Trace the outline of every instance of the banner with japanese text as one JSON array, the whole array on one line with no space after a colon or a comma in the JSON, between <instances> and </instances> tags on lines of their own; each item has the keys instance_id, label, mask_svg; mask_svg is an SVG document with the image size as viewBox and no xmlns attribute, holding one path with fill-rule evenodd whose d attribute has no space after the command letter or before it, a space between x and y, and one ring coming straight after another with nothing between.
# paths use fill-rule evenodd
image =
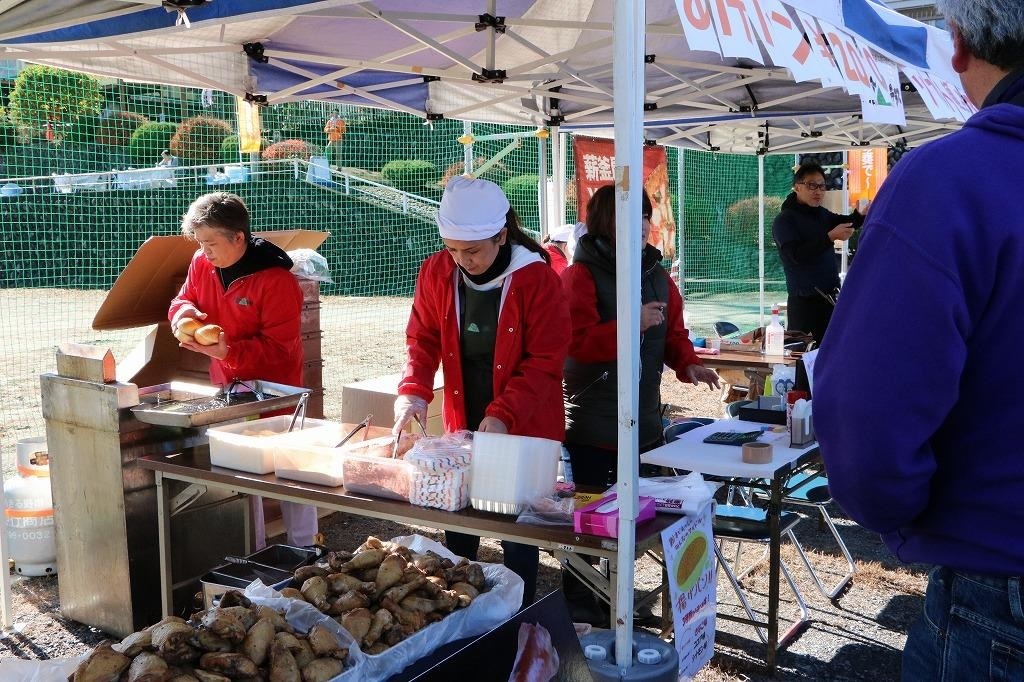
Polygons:
<instances>
[{"instance_id":1,"label":"banner with japanese text","mask_svg":"<svg viewBox=\"0 0 1024 682\"><path fill-rule=\"evenodd\" d=\"M849 151L847 155L848 167L848 197L850 204L849 209L853 209L859 200L873 200L876 195L881 184L887 176L887 149L879 147Z\"/></svg>"},{"instance_id":2,"label":"banner with japanese text","mask_svg":"<svg viewBox=\"0 0 1024 682\"><path fill-rule=\"evenodd\" d=\"M691 679L713 656L717 599L717 565L713 547L712 523L713 503L709 502L699 514L686 516L662 531L663 548L670 595L676 647L679 660L679 679Z\"/></svg>"},{"instance_id":3,"label":"banner with japanese text","mask_svg":"<svg viewBox=\"0 0 1024 682\"><path fill-rule=\"evenodd\" d=\"M660 250L665 259L672 260L676 259L676 226L671 197L671 187L666 150L660 146L645 146L643 158L644 188L652 204L651 231L648 243ZM579 136L574 138L573 145L577 188L578 220L586 222L586 205L599 187L614 183L614 140L602 138L588 138Z\"/></svg>"}]
</instances>

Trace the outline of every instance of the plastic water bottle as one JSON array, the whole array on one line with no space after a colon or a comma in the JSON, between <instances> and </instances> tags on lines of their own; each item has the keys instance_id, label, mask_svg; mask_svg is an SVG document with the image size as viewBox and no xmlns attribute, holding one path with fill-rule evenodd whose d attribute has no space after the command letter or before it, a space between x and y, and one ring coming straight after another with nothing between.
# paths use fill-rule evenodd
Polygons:
<instances>
[{"instance_id":1,"label":"plastic water bottle","mask_svg":"<svg viewBox=\"0 0 1024 682\"><path fill-rule=\"evenodd\" d=\"M766 328L765 341L765 355L783 355L784 349L784 329L779 318L779 311L778 307L773 307L771 322Z\"/></svg>"}]
</instances>

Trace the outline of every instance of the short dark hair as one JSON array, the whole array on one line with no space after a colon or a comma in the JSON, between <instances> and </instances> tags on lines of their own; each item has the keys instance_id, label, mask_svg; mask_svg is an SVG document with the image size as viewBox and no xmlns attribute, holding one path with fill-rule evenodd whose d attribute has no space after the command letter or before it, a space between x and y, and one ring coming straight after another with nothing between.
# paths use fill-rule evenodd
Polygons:
<instances>
[{"instance_id":1,"label":"short dark hair","mask_svg":"<svg viewBox=\"0 0 1024 682\"><path fill-rule=\"evenodd\" d=\"M587 214L586 219L587 233L596 236L602 237L611 242L615 241L616 222L615 217L615 192L614 185L604 185L597 190L587 203ZM650 216L652 212L652 204L647 192L643 190L641 199L643 215Z\"/></svg>"},{"instance_id":2,"label":"short dark hair","mask_svg":"<svg viewBox=\"0 0 1024 682\"><path fill-rule=\"evenodd\" d=\"M203 195L193 201L183 218L181 230L185 236L194 237L195 228L204 226L232 232L242 232L247 239L251 236L249 212L243 200L237 195L226 192L214 192Z\"/></svg>"},{"instance_id":3,"label":"short dark hair","mask_svg":"<svg viewBox=\"0 0 1024 682\"><path fill-rule=\"evenodd\" d=\"M821 175L824 179L825 173L821 165L815 162L806 162L808 163L801 164L795 172L794 177L793 184L800 182L813 175Z\"/></svg>"}]
</instances>

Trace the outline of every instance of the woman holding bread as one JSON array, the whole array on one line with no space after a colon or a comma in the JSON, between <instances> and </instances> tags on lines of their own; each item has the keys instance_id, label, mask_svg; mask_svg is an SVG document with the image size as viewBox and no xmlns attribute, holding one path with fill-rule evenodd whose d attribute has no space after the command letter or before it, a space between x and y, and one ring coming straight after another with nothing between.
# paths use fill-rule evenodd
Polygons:
<instances>
[{"instance_id":1,"label":"woman holding bread","mask_svg":"<svg viewBox=\"0 0 1024 682\"><path fill-rule=\"evenodd\" d=\"M443 422L446 433L465 429L545 438L562 442L565 430L562 402L562 368L570 336L568 309L558 280L542 247L522 231L517 217L501 188L489 181L458 176L449 180L436 217L444 249L426 259L419 272L406 336L408 357L395 401L395 434L416 417L425 423L428 400L432 399L434 375L440 363L444 376ZM525 580L524 605L533 602L539 552L534 546L502 541L505 564ZM476 536L447 532L447 546L455 553L474 561L480 541Z\"/></svg>"},{"instance_id":2,"label":"woman holding bread","mask_svg":"<svg viewBox=\"0 0 1024 682\"><path fill-rule=\"evenodd\" d=\"M292 262L288 254L272 243L251 234L248 209L239 196L225 192L216 192L201 196L192 203L182 221L182 233L200 244L188 268L185 281L168 309L171 327L182 348L209 356L211 383L225 388L234 380L263 380L295 386L301 385L303 360L300 333L300 323L303 295L291 270ZM282 502L281 507L290 545L312 545L317 529L316 507ZM265 546L262 506L259 498L253 498L257 546Z\"/></svg>"}]
</instances>

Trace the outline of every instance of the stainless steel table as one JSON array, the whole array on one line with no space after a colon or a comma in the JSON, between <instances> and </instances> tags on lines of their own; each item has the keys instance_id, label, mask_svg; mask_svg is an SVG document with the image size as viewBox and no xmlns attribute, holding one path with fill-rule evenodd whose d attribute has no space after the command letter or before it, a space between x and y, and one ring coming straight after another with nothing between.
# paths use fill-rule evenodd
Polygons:
<instances>
[{"instance_id":1,"label":"stainless steel table","mask_svg":"<svg viewBox=\"0 0 1024 682\"><path fill-rule=\"evenodd\" d=\"M210 465L208 446L197 446L177 454L148 456L138 460L137 465L155 472L158 506L160 570L163 615L171 615L173 583L170 558L172 554L169 530L172 506L164 480L171 479L195 485L197 491L204 487L316 506L336 511L500 539L531 545L550 551L564 565L568 563L592 585L603 592L609 600L613 624L616 618L617 540L577 533L569 526L545 526L515 523L515 517L470 509L452 512L417 506L404 502L351 493L340 487L327 487L281 479L272 474L258 475ZM660 545L660 532L679 518L673 515L659 513L655 519L638 527L636 542L638 556ZM585 555L607 559L609 570L607 575L588 564ZM662 592L663 586L640 598L637 603L648 602Z\"/></svg>"}]
</instances>

